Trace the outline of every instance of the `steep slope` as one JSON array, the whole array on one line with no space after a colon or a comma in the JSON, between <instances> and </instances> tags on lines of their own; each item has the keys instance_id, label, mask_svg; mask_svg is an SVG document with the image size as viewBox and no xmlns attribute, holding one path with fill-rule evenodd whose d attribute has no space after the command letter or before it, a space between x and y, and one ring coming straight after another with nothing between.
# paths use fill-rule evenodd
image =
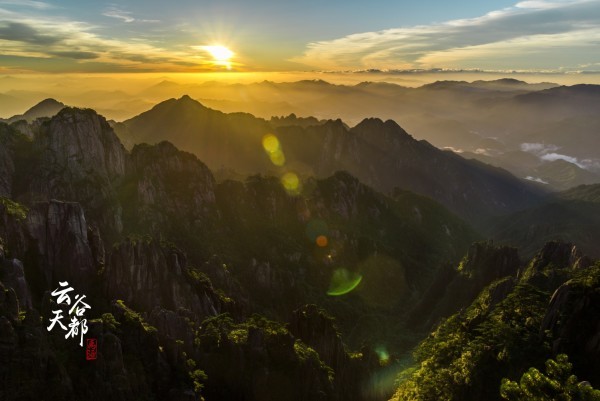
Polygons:
<instances>
[{"instance_id":1,"label":"steep slope","mask_svg":"<svg viewBox=\"0 0 600 401\"><path fill-rule=\"evenodd\" d=\"M264 400L284 397L295 400L382 400L391 394L391 383L373 388L386 363L369 346L350 354L341 338L356 350L362 342L384 343L392 352L412 344L399 316L420 294L444 261L457 261L477 235L465 222L432 200L401 190L387 198L345 172L322 179L304 179L302 193L288 193L278 177L252 176L245 182L225 181L217 184L207 166L191 153L181 151L168 142L136 145L130 152L124 148L104 118L89 110L66 108L42 124L32 139L5 124L0 124L0 138L6 161L0 166L5 176L0 207L0 320L1 331L0 374L14 384L0 388L0 399L30 398L44 391L48 399L95 399L178 398L205 395L218 399ZM90 301L88 336L98 339L98 363L86 361L79 345L64 340L64 333L45 330L57 306L49 293L65 280Z\"/></svg>"},{"instance_id":2,"label":"steep slope","mask_svg":"<svg viewBox=\"0 0 600 401\"><path fill-rule=\"evenodd\" d=\"M396 188L406 189L433 198L461 216L475 222L482 217L502 213L509 210L517 210L540 199L540 191L520 181L506 171L462 158L450 152L444 152L423 141L416 141L391 119L385 122L378 119L367 119L348 131L339 120L321 126L311 127L304 130L296 129L278 130L284 149L291 149L293 157L298 153L297 158L314 167L318 175L328 175L337 170L347 170L367 184L386 193Z\"/></svg>"},{"instance_id":3,"label":"steep slope","mask_svg":"<svg viewBox=\"0 0 600 401\"><path fill-rule=\"evenodd\" d=\"M518 247L525 256L531 257L537 248L541 247L546 241L559 240L576 243L581 248L583 252L593 257L600 257L600 249L597 239L600 234L600 204L597 199L598 185L584 185L552 196L541 205L497 219L492 220L485 231L487 235L505 244Z\"/></svg>"},{"instance_id":4,"label":"steep slope","mask_svg":"<svg viewBox=\"0 0 600 401\"><path fill-rule=\"evenodd\" d=\"M600 385L597 362L599 326L597 298L600 287L600 264L590 265L572 244L548 243L528 265L522 267L522 273L505 271L498 274L500 278L484 288L468 307L444 320L417 348L415 353L416 365L399 376L399 388L393 400L413 399L418 400L438 399L455 400L533 399L532 394L544 393L543 399L559 399L564 386L571 386L569 393L574 397L580 393L591 390L589 383L597 389ZM531 367L540 369L546 360L553 358L563 362L565 358L561 353L567 353L576 377L571 377L571 367L564 366L566 372L558 374L556 363L548 362L556 368L548 370L550 375L555 374L555 379L549 387L539 373L529 370ZM510 398L506 395L508 390L505 378L518 381L522 375L521 385L526 393L522 398ZM487 270L492 271L499 265L490 259ZM599 395L597 391L594 397L579 399L596 399ZM578 384L580 379L588 382Z\"/></svg>"}]
</instances>

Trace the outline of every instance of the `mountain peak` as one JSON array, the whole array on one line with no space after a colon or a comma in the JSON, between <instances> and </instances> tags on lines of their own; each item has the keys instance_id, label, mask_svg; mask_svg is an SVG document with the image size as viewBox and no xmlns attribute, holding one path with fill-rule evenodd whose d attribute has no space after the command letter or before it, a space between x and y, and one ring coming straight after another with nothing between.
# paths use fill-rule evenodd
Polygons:
<instances>
[{"instance_id":1,"label":"mountain peak","mask_svg":"<svg viewBox=\"0 0 600 401\"><path fill-rule=\"evenodd\" d=\"M389 119L384 122L381 118L370 118L366 118L364 119L352 129L361 132L367 132L379 130L384 131L390 133L399 133L407 136L412 138L402 127L393 120Z\"/></svg>"},{"instance_id":2,"label":"mountain peak","mask_svg":"<svg viewBox=\"0 0 600 401\"><path fill-rule=\"evenodd\" d=\"M64 107L65 105L61 102L58 101L53 98L48 98L43 100L28 110L34 110L43 107L53 107L51 106L58 107Z\"/></svg>"},{"instance_id":3,"label":"mountain peak","mask_svg":"<svg viewBox=\"0 0 600 401\"><path fill-rule=\"evenodd\" d=\"M43 117L51 117L55 115L66 105L52 98L47 98L38 103L29 109L21 115L17 115L10 118L8 122L13 122L21 120L26 120L27 122L31 122L38 118Z\"/></svg>"}]
</instances>

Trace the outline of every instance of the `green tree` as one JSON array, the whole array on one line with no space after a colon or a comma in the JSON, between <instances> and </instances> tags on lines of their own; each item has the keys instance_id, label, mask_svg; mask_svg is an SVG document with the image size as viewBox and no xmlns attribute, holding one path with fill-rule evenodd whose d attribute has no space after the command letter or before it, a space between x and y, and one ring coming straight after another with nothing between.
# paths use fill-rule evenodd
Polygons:
<instances>
[{"instance_id":1,"label":"green tree","mask_svg":"<svg viewBox=\"0 0 600 401\"><path fill-rule=\"evenodd\" d=\"M572 374L572 364L568 362L568 358L566 354L561 354L556 357L556 360L550 359L546 361L546 374L533 367L523 374L518 383L505 378L502 381L500 392L503 398L510 401L600 401L600 391L594 389L586 382L579 383L577 377Z\"/></svg>"}]
</instances>

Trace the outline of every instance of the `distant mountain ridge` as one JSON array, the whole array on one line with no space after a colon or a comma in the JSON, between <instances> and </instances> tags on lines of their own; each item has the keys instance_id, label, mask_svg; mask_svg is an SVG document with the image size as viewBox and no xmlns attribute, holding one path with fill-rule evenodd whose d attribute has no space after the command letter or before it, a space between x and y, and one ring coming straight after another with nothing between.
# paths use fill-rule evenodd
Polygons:
<instances>
[{"instance_id":1,"label":"distant mountain ridge","mask_svg":"<svg viewBox=\"0 0 600 401\"><path fill-rule=\"evenodd\" d=\"M277 168L270 163L261 146L262 136L273 131L279 138L288 166L300 173L325 177L339 170L346 170L377 190L387 193L397 187L410 190L436 199L460 215L473 221L481 217L521 209L544 196L541 190L521 181L502 170L464 159L448 152L443 152L424 141L417 141L392 120L366 119L350 130L339 120L301 127L293 125L274 127L265 120L243 113L227 114L207 108L187 95L179 99L171 99L157 105L150 110L114 127L124 142L156 142L167 139L188 152L193 152L213 169L228 168L244 173L277 173Z\"/></svg>"},{"instance_id":2,"label":"distant mountain ridge","mask_svg":"<svg viewBox=\"0 0 600 401\"><path fill-rule=\"evenodd\" d=\"M48 98L38 103L26 111L24 114L11 117L6 121L10 123L19 121L20 120L24 120L29 123L40 117L52 117L65 107L67 107L63 103L51 98Z\"/></svg>"}]
</instances>

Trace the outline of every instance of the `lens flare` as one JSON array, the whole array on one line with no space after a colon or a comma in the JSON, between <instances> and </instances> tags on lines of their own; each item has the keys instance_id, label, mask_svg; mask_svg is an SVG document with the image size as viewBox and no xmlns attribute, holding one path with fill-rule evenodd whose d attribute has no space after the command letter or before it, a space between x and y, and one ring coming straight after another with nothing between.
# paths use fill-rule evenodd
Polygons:
<instances>
[{"instance_id":1,"label":"lens flare","mask_svg":"<svg viewBox=\"0 0 600 401\"><path fill-rule=\"evenodd\" d=\"M356 273L348 271L347 269L341 268L334 271L331 280L329 290L327 291L327 295L334 296L339 296L347 294L353 291L360 284L362 280L362 276Z\"/></svg>"},{"instance_id":2,"label":"lens flare","mask_svg":"<svg viewBox=\"0 0 600 401\"><path fill-rule=\"evenodd\" d=\"M285 163L285 157L282 151L278 150L269 154L270 159L273 164L280 167L284 165Z\"/></svg>"},{"instance_id":3,"label":"lens flare","mask_svg":"<svg viewBox=\"0 0 600 401\"><path fill-rule=\"evenodd\" d=\"M281 145L278 139L275 135L269 133L262 137L262 145L264 149L268 155L270 159L273 164L280 167L284 165L286 160L283 152L281 148Z\"/></svg>"},{"instance_id":4,"label":"lens flare","mask_svg":"<svg viewBox=\"0 0 600 401\"><path fill-rule=\"evenodd\" d=\"M328 238L324 235L319 235L316 239L315 241L318 246L321 247L326 247L328 243Z\"/></svg>"},{"instance_id":5,"label":"lens flare","mask_svg":"<svg viewBox=\"0 0 600 401\"><path fill-rule=\"evenodd\" d=\"M263 147L267 153L274 153L278 151L280 151L280 143L278 139L275 135L271 134L265 134L262 140L262 143Z\"/></svg>"},{"instance_id":6,"label":"lens flare","mask_svg":"<svg viewBox=\"0 0 600 401\"><path fill-rule=\"evenodd\" d=\"M299 178L294 172L289 172L284 174L281 178L281 182L284 188L288 193L292 195L296 195L300 193L300 182Z\"/></svg>"},{"instance_id":7,"label":"lens flare","mask_svg":"<svg viewBox=\"0 0 600 401\"><path fill-rule=\"evenodd\" d=\"M375 350L375 351L379 358L380 365L384 366L385 365L390 361L390 357L388 352L387 351L386 347L382 346L378 346Z\"/></svg>"}]
</instances>

